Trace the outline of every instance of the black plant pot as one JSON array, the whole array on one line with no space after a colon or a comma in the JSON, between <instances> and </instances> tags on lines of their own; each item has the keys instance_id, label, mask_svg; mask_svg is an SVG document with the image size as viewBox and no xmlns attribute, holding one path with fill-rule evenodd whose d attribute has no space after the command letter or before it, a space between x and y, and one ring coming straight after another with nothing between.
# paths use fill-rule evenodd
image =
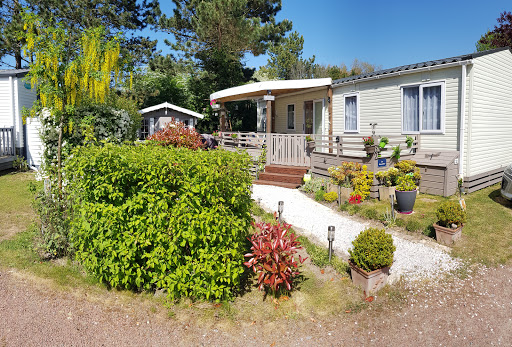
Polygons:
<instances>
[{"instance_id":1,"label":"black plant pot","mask_svg":"<svg viewBox=\"0 0 512 347\"><path fill-rule=\"evenodd\" d=\"M396 190L395 193L396 198L399 212L404 214L408 214L412 213L416 198L417 194L417 190L411 191L400 191Z\"/></svg>"}]
</instances>

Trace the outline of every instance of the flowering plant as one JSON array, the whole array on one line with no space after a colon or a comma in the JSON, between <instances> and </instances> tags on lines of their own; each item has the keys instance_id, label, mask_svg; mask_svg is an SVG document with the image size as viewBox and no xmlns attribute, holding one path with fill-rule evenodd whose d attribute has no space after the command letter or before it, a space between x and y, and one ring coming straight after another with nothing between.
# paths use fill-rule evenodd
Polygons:
<instances>
[{"instance_id":1,"label":"flowering plant","mask_svg":"<svg viewBox=\"0 0 512 347\"><path fill-rule=\"evenodd\" d=\"M362 202L362 198L361 195L357 194L355 194L350 196L349 201L350 204L360 204Z\"/></svg>"},{"instance_id":2,"label":"flowering plant","mask_svg":"<svg viewBox=\"0 0 512 347\"><path fill-rule=\"evenodd\" d=\"M147 138L148 142L163 146L185 147L191 149L199 149L203 147L200 135L193 129L187 127L184 123L177 121L173 118L171 122L167 123L163 129L156 132Z\"/></svg>"},{"instance_id":3,"label":"flowering plant","mask_svg":"<svg viewBox=\"0 0 512 347\"><path fill-rule=\"evenodd\" d=\"M219 136L220 132L218 131L214 131L213 133L212 131L212 136Z\"/></svg>"},{"instance_id":4,"label":"flowering plant","mask_svg":"<svg viewBox=\"0 0 512 347\"><path fill-rule=\"evenodd\" d=\"M373 137L369 136L370 137L363 137L363 141L366 146L372 146L374 145L374 141Z\"/></svg>"},{"instance_id":5,"label":"flowering plant","mask_svg":"<svg viewBox=\"0 0 512 347\"><path fill-rule=\"evenodd\" d=\"M212 105L216 104L216 100L214 99L213 98L210 102L210 106L214 106Z\"/></svg>"},{"instance_id":6,"label":"flowering plant","mask_svg":"<svg viewBox=\"0 0 512 347\"><path fill-rule=\"evenodd\" d=\"M305 139L306 139L306 142L309 142L314 141L312 137L309 135L307 135Z\"/></svg>"},{"instance_id":7,"label":"flowering plant","mask_svg":"<svg viewBox=\"0 0 512 347\"><path fill-rule=\"evenodd\" d=\"M238 136L238 134L234 133L232 133L231 136L232 139L236 139Z\"/></svg>"}]
</instances>

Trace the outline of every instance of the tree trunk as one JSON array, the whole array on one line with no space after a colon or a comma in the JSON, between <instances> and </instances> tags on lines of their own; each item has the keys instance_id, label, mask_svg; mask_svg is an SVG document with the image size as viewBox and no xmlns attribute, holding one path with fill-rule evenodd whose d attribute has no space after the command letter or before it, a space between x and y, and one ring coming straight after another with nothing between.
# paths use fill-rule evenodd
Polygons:
<instances>
[{"instance_id":1,"label":"tree trunk","mask_svg":"<svg viewBox=\"0 0 512 347\"><path fill-rule=\"evenodd\" d=\"M62 162L61 157L62 149L62 145L63 129L62 131L63 125L63 116L61 116L61 119L59 124L59 128L58 149L57 157L58 163L57 162L58 177L58 181L59 197L62 197Z\"/></svg>"}]
</instances>

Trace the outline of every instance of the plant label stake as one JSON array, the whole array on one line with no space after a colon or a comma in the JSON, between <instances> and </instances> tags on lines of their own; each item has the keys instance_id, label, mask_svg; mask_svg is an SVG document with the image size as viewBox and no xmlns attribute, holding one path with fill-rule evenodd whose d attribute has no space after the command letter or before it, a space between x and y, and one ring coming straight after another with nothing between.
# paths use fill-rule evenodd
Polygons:
<instances>
[{"instance_id":1,"label":"plant label stake","mask_svg":"<svg viewBox=\"0 0 512 347\"><path fill-rule=\"evenodd\" d=\"M331 262L332 252L332 244L335 238L335 226L328 226L328 232L329 250L329 262Z\"/></svg>"},{"instance_id":2,"label":"plant label stake","mask_svg":"<svg viewBox=\"0 0 512 347\"><path fill-rule=\"evenodd\" d=\"M391 205L391 212L393 220L395 219L394 202L394 195L392 194L390 194L389 197Z\"/></svg>"},{"instance_id":3,"label":"plant label stake","mask_svg":"<svg viewBox=\"0 0 512 347\"><path fill-rule=\"evenodd\" d=\"M283 210L284 205L284 201L279 201L278 204L278 215L279 213L278 221L280 225L282 221L281 217Z\"/></svg>"}]
</instances>

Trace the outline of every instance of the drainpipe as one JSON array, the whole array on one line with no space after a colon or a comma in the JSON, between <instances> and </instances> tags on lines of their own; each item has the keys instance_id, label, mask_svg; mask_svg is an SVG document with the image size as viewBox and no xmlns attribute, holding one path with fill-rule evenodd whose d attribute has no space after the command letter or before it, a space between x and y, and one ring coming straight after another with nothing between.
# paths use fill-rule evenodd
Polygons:
<instances>
[{"instance_id":1,"label":"drainpipe","mask_svg":"<svg viewBox=\"0 0 512 347\"><path fill-rule=\"evenodd\" d=\"M14 148L13 147L14 153L15 156L16 154L17 139L16 132L16 122L17 118L16 116L14 102L15 102L14 97L14 80L12 76L9 76L9 80L10 100L10 110L12 117L13 123L12 121L13 130L12 135L13 141L12 141Z\"/></svg>"},{"instance_id":2,"label":"drainpipe","mask_svg":"<svg viewBox=\"0 0 512 347\"><path fill-rule=\"evenodd\" d=\"M466 100L466 73L467 69L466 68L468 63L473 63L470 61L461 62L461 66L462 70L461 75L461 98L460 113L461 117L459 133L459 178L462 178L464 174L464 149L465 151L464 144L465 140L464 136L465 130L465 122Z\"/></svg>"}]
</instances>

